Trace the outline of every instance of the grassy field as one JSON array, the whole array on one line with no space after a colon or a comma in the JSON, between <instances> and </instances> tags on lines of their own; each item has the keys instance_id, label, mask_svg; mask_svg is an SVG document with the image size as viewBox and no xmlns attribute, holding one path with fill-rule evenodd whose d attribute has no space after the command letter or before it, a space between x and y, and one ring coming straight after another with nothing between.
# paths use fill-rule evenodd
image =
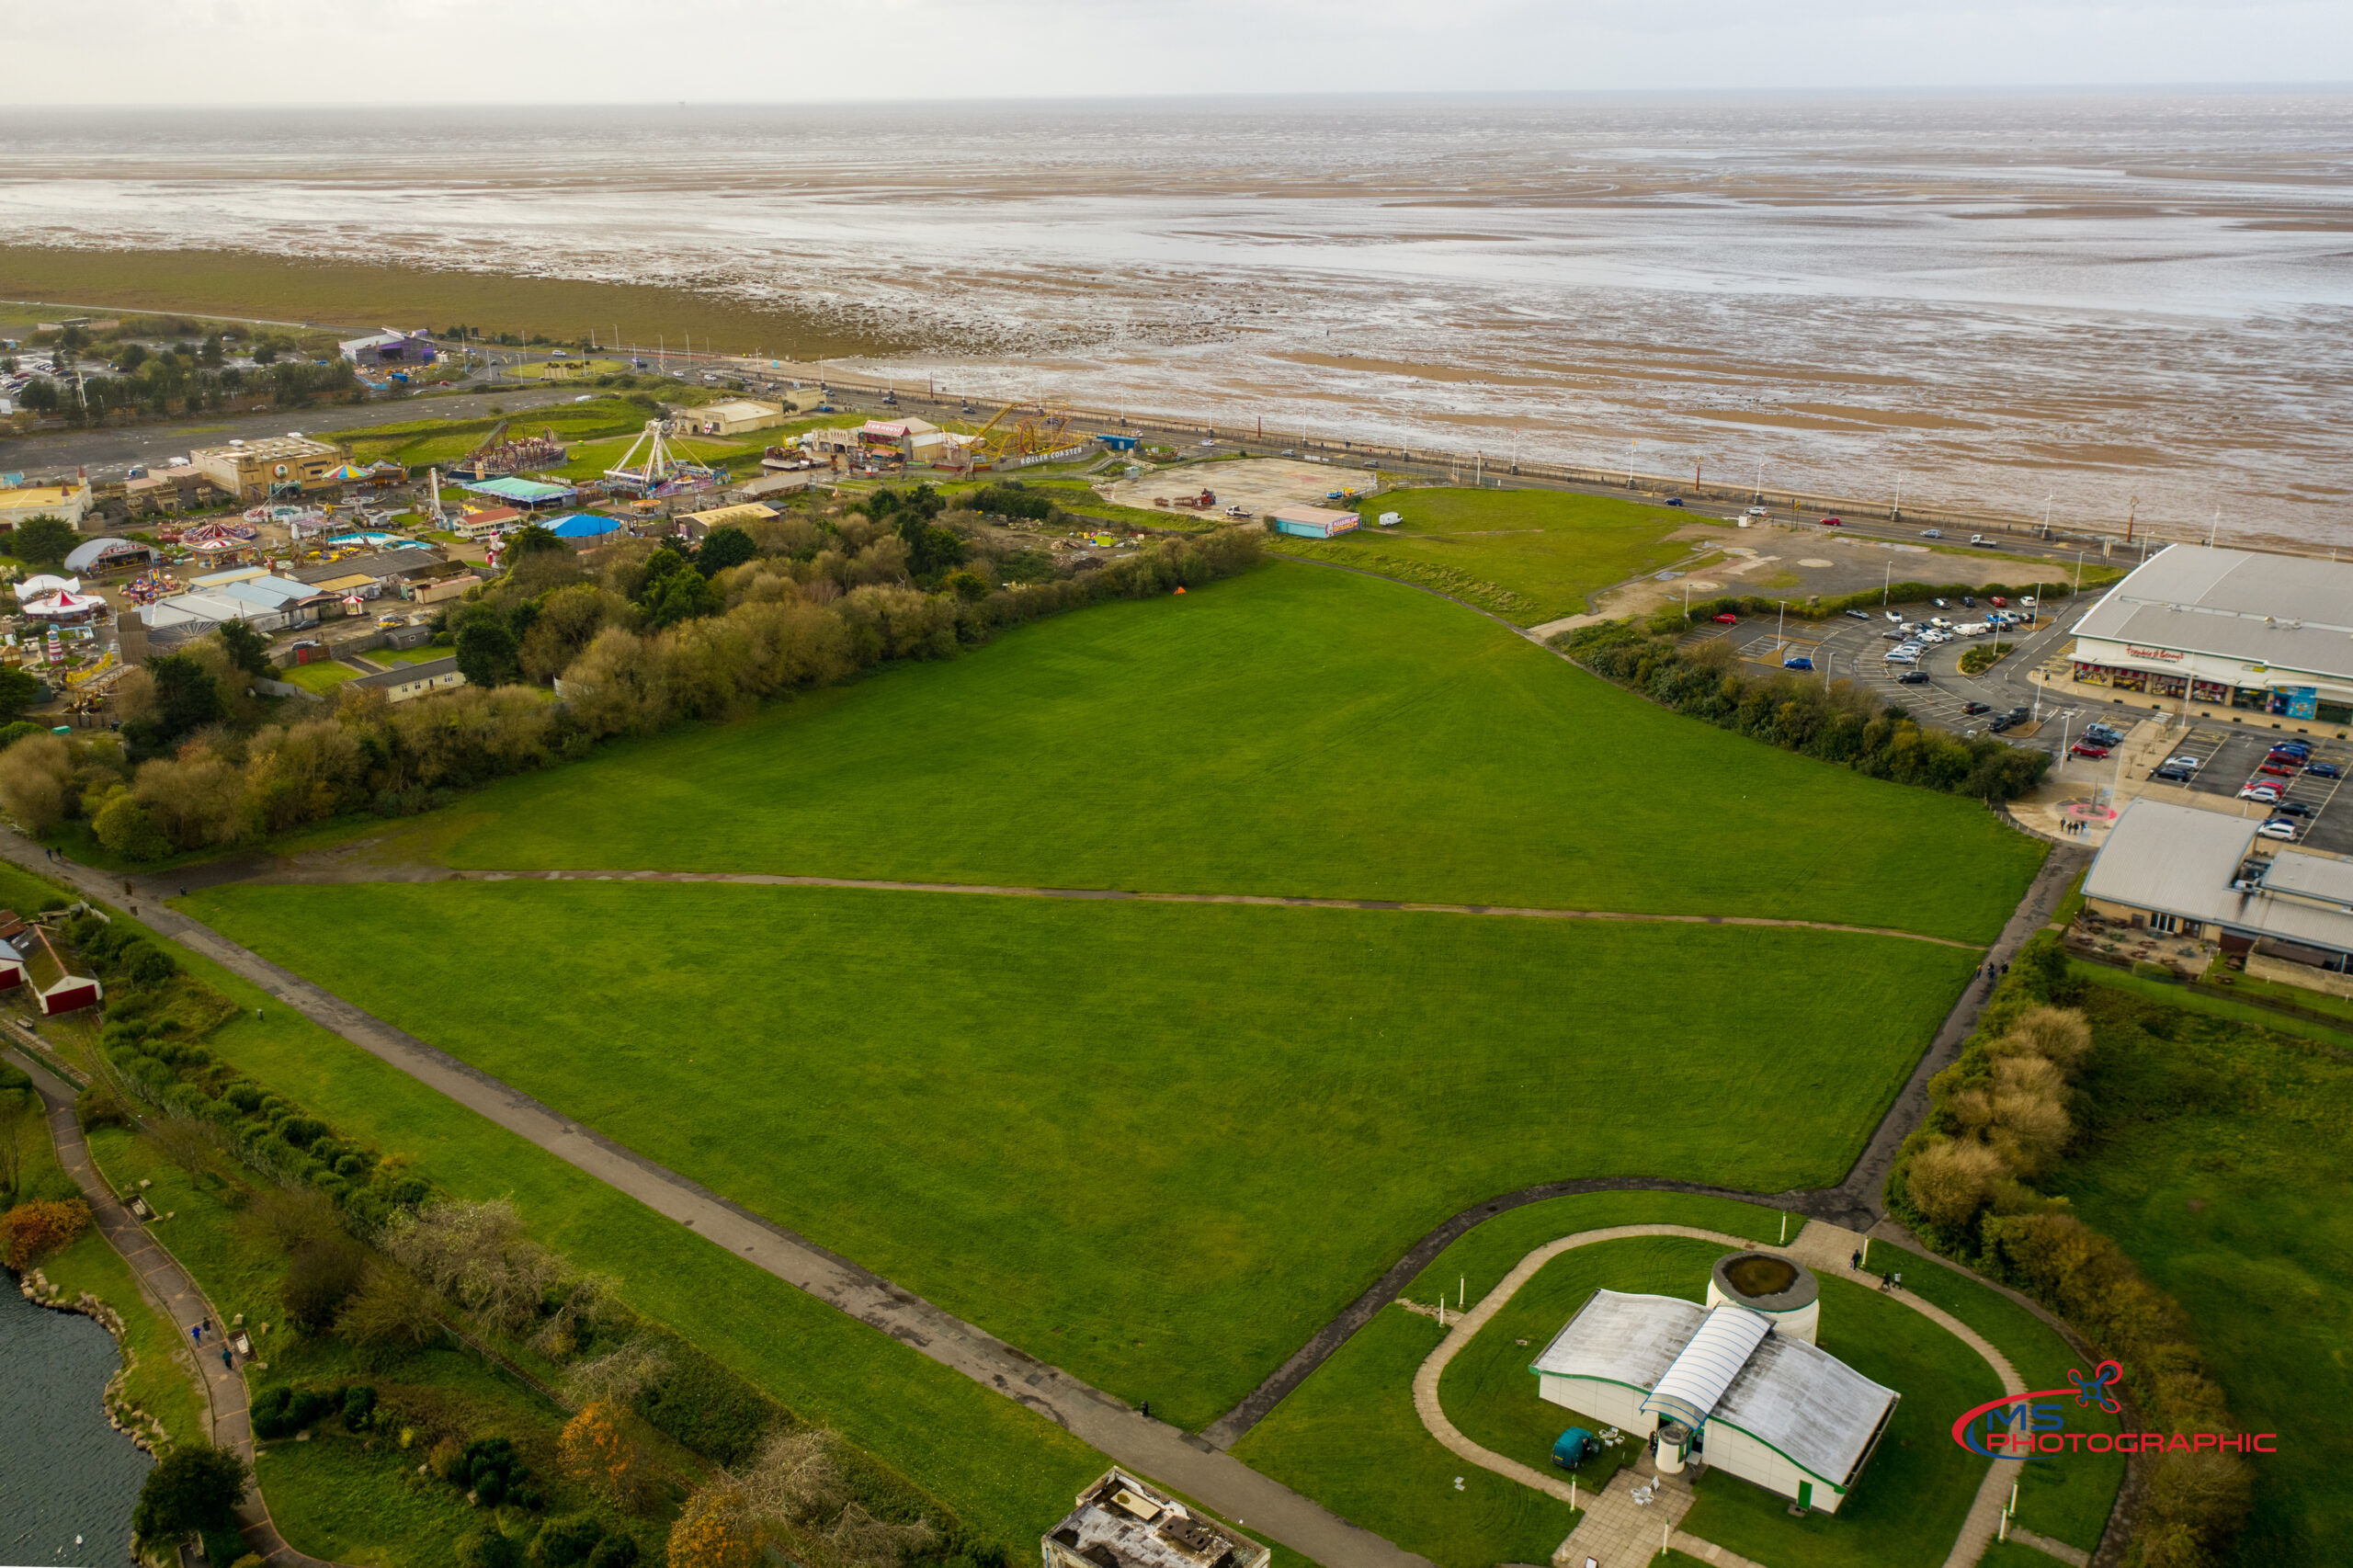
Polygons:
<instances>
[{"instance_id":1,"label":"grassy field","mask_svg":"<svg viewBox=\"0 0 2353 1568\"><path fill-rule=\"evenodd\" d=\"M2253 1516L2233 1561L2245 1566L2327 1561L2353 1531L2353 1427L2330 1414L2353 1400L2353 1053L2184 1009L2179 988L2114 986L2097 971L2088 1004L2098 1048L2078 1095L2086 1131L2047 1185L2069 1199L2086 1221L2112 1236L2186 1310L2236 1419L2245 1430L2279 1432L2279 1453L2257 1458Z\"/></svg>"},{"instance_id":2,"label":"grassy field","mask_svg":"<svg viewBox=\"0 0 2353 1568\"><path fill-rule=\"evenodd\" d=\"M347 681L358 677L363 673L350 665L334 660L301 665L287 666L277 672L276 678L323 695Z\"/></svg>"},{"instance_id":3,"label":"grassy field","mask_svg":"<svg viewBox=\"0 0 2353 1568\"><path fill-rule=\"evenodd\" d=\"M63 307L82 306L325 324L356 331L374 331L383 322L436 329L462 322L485 333L543 335L566 343L596 337L652 346L660 334L675 345L689 333L699 346L729 353L793 353L804 358L883 352L906 345L885 335L842 328L775 304L735 301L707 290L534 278L342 261L312 261L214 250L124 251L0 245L0 295Z\"/></svg>"},{"instance_id":4,"label":"grassy field","mask_svg":"<svg viewBox=\"0 0 2353 1568\"><path fill-rule=\"evenodd\" d=\"M1574 1526L1567 1505L1464 1462L1430 1436L1415 1411L1411 1381L1443 1335L1429 1317L1391 1309L1377 1315L1239 1442L1233 1451L1255 1467L1444 1568L1490 1568L1497 1562L1542 1563ZM1779 1217L1769 1210L1720 1199L1654 1193L1604 1193L1553 1199L1511 1210L1473 1229L1447 1248L1404 1295L1427 1304L1465 1279L1474 1302L1532 1247L1581 1230L1622 1223L1681 1223L1769 1241L1778 1233Z\"/></svg>"},{"instance_id":5,"label":"grassy field","mask_svg":"<svg viewBox=\"0 0 2353 1568\"><path fill-rule=\"evenodd\" d=\"M356 655L376 665L388 667L428 663L453 656L453 649L450 645L428 643L407 649L379 647L367 650Z\"/></svg>"},{"instance_id":6,"label":"grassy field","mask_svg":"<svg viewBox=\"0 0 2353 1568\"><path fill-rule=\"evenodd\" d=\"M1392 528L1369 528L1327 542L1283 538L1273 548L1290 553L1356 566L1440 589L1524 626L1588 610L1588 596L1629 578L1669 566L1691 554L1692 546L1665 537L1697 519L1679 510L1622 499L1538 490L1492 491L1435 488L1393 490L1364 505L1368 517L1395 510L1402 520Z\"/></svg>"},{"instance_id":7,"label":"grassy field","mask_svg":"<svg viewBox=\"0 0 2353 1568\"><path fill-rule=\"evenodd\" d=\"M186 949L175 949L183 966L244 1009L207 1040L220 1056L333 1121L343 1132L419 1159L421 1173L460 1198L511 1198L540 1238L583 1267L612 1274L631 1306L664 1323L809 1419L827 1424L938 1495L976 1528L1019 1551L1068 1509L1070 1498L1108 1461L1057 1426L739 1259L451 1102L292 1012L276 998ZM267 1289L267 1279L233 1259L208 1259L187 1226L174 1243L198 1275L223 1278L222 1297Z\"/></svg>"},{"instance_id":8,"label":"grassy field","mask_svg":"<svg viewBox=\"0 0 2353 1568\"><path fill-rule=\"evenodd\" d=\"M1560 1176L1639 1171L1771 1190L1837 1180L1974 960L1967 950L1876 937L1776 930L688 884L449 883L226 887L186 901L198 917L525 1090L1097 1383L1196 1426L1232 1405L1425 1228L1491 1194ZM467 984L432 983L462 953Z\"/></svg>"},{"instance_id":9,"label":"grassy field","mask_svg":"<svg viewBox=\"0 0 2353 1568\"><path fill-rule=\"evenodd\" d=\"M552 428L561 439L573 443L641 431L649 415L643 407L617 395L602 395L596 402L525 410L507 417L493 415L444 419L423 418L351 432L340 437L361 461L392 460L413 466L451 462L477 448L505 419L509 436L535 435Z\"/></svg>"},{"instance_id":10,"label":"grassy field","mask_svg":"<svg viewBox=\"0 0 2353 1568\"><path fill-rule=\"evenodd\" d=\"M1959 1341L1903 1305L1843 1278L1824 1278L1822 1346L1904 1398L1855 1492L1836 1515L1790 1520L1784 1497L1732 1476L1704 1476L1684 1528L1757 1560L1779 1564L1855 1564L1859 1568L1924 1568L1945 1561L1985 1466L1950 1443L1943 1431L1953 1415L2002 1391L1991 1369ZM1440 1383L1440 1401L1460 1429L1481 1445L1543 1470L1557 1435L1577 1420L1571 1412L1541 1401L1528 1363L1599 1288L1701 1300L1710 1268L1726 1247L1690 1238L1657 1237L1600 1243L1567 1253L1547 1263L1452 1361ZM1638 1451L1630 1444L1591 1469L1590 1483L1598 1487L1617 1463Z\"/></svg>"},{"instance_id":11,"label":"grassy field","mask_svg":"<svg viewBox=\"0 0 2353 1568\"><path fill-rule=\"evenodd\" d=\"M904 667L767 710L748 722L610 746L585 764L503 782L394 831L372 825L327 836L386 835L383 854L474 867L756 870L864 878L1479 903L1577 909L1749 915L1894 926L1980 942L1995 935L2044 851L1971 801L1867 778L1675 716L1441 600L1377 579L1282 562L1181 597L1111 604L1033 625L955 662Z\"/></svg>"}]
</instances>

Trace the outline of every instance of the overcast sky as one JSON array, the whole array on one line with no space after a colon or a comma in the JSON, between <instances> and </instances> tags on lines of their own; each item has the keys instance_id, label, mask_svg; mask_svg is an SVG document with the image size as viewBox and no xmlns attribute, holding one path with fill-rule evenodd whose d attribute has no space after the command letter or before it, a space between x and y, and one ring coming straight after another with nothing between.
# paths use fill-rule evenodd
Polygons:
<instances>
[{"instance_id":1,"label":"overcast sky","mask_svg":"<svg viewBox=\"0 0 2353 1568\"><path fill-rule=\"evenodd\" d=\"M763 101L1390 90L1873 87L2033 84L2338 82L2353 79L2353 2L2160 4L2151 0L1979 7L1923 0L868 0L809 4L741 0L109 0L101 13L49 0L0 0L0 28L28 99L83 103Z\"/></svg>"}]
</instances>

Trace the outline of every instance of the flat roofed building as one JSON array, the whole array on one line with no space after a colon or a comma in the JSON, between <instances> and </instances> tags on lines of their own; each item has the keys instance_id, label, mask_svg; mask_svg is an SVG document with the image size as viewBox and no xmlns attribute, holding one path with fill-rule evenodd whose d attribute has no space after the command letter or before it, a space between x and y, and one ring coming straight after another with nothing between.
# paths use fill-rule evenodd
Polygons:
<instances>
[{"instance_id":1,"label":"flat roofed building","mask_svg":"<svg viewBox=\"0 0 2353 1568\"><path fill-rule=\"evenodd\" d=\"M690 540L701 540L711 529L729 527L744 528L754 523L772 519L779 516L775 508L759 502L750 502L678 515L673 520L676 532Z\"/></svg>"},{"instance_id":2,"label":"flat roofed building","mask_svg":"<svg viewBox=\"0 0 2353 1568\"><path fill-rule=\"evenodd\" d=\"M2098 852L2083 885L2087 907L2102 916L2169 933L2212 939L2226 951L2243 954L2252 975L2353 996L2353 862L2285 847L2263 854L2251 819L2143 798L2128 805Z\"/></svg>"},{"instance_id":3,"label":"flat roofed building","mask_svg":"<svg viewBox=\"0 0 2353 1568\"><path fill-rule=\"evenodd\" d=\"M0 489L0 530L11 530L35 517L54 516L77 528L92 505L92 488L85 483L77 482L72 484L36 485Z\"/></svg>"},{"instance_id":4,"label":"flat roofed building","mask_svg":"<svg viewBox=\"0 0 2353 1568\"><path fill-rule=\"evenodd\" d=\"M2353 727L2353 563L2176 543L2164 549L2109 589L2077 625L2072 673L2079 684L2345 728Z\"/></svg>"},{"instance_id":5,"label":"flat roofed building","mask_svg":"<svg viewBox=\"0 0 2353 1568\"><path fill-rule=\"evenodd\" d=\"M1233 1531L1115 1467L1078 1495L1076 1507L1040 1541L1043 1568L1263 1568L1271 1560L1271 1549Z\"/></svg>"},{"instance_id":6,"label":"flat roofed building","mask_svg":"<svg viewBox=\"0 0 2353 1568\"><path fill-rule=\"evenodd\" d=\"M703 435L733 436L781 426L787 419L782 405L746 399L733 399L704 405L690 411L698 430Z\"/></svg>"},{"instance_id":7,"label":"flat roofed building","mask_svg":"<svg viewBox=\"0 0 2353 1568\"><path fill-rule=\"evenodd\" d=\"M1358 514L1309 506L1301 505L1278 507L1268 513L1266 526L1268 532L1311 538L1329 538L1359 528L1360 520Z\"/></svg>"},{"instance_id":8,"label":"flat roofed building","mask_svg":"<svg viewBox=\"0 0 2353 1568\"><path fill-rule=\"evenodd\" d=\"M351 456L346 448L306 437L290 435L199 449L189 454L190 463L216 489L243 503L267 500L275 487L307 492L340 487L339 474Z\"/></svg>"},{"instance_id":9,"label":"flat roofed building","mask_svg":"<svg viewBox=\"0 0 2353 1568\"><path fill-rule=\"evenodd\" d=\"M377 367L388 364L404 367L432 363L438 357L437 348L422 332L407 333L387 327L378 334L339 343L340 356L356 366Z\"/></svg>"},{"instance_id":10,"label":"flat roofed building","mask_svg":"<svg viewBox=\"0 0 2353 1568\"><path fill-rule=\"evenodd\" d=\"M1802 1506L1835 1513L1852 1492L1900 1398L1803 1338L1779 1332L1766 1315L1731 1301L1711 1307L1676 1298L1600 1290L1531 1363L1541 1398L1606 1425L1650 1437L1659 1469L1673 1473L1695 1460L1790 1497Z\"/></svg>"}]
</instances>

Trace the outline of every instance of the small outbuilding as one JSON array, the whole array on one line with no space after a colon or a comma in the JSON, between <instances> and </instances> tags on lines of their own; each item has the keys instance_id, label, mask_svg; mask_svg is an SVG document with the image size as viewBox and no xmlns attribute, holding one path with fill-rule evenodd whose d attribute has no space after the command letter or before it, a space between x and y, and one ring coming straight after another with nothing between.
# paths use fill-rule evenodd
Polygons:
<instances>
[{"instance_id":1,"label":"small outbuilding","mask_svg":"<svg viewBox=\"0 0 2353 1568\"><path fill-rule=\"evenodd\" d=\"M1 946L17 960L14 965L0 964L0 990L22 983L33 993L44 1016L55 1016L98 1005L103 999L103 986L97 978L74 972L60 955L45 930L37 926L27 926ZM11 982L4 978L11 971L17 978Z\"/></svg>"},{"instance_id":2,"label":"small outbuilding","mask_svg":"<svg viewBox=\"0 0 2353 1568\"><path fill-rule=\"evenodd\" d=\"M735 399L710 403L693 410L691 415L699 433L708 436L731 437L779 426L786 422L786 413L781 405L747 399Z\"/></svg>"},{"instance_id":3,"label":"small outbuilding","mask_svg":"<svg viewBox=\"0 0 2353 1568\"><path fill-rule=\"evenodd\" d=\"M466 684L465 676L459 671L457 659L453 656L413 665L398 665L390 669L345 683L351 687L383 691L389 702L397 703Z\"/></svg>"},{"instance_id":4,"label":"small outbuilding","mask_svg":"<svg viewBox=\"0 0 2353 1568\"><path fill-rule=\"evenodd\" d=\"M1266 526L1268 532L1304 538L1327 539L1360 528L1360 518L1354 513L1301 505L1275 508L1267 515Z\"/></svg>"}]
</instances>

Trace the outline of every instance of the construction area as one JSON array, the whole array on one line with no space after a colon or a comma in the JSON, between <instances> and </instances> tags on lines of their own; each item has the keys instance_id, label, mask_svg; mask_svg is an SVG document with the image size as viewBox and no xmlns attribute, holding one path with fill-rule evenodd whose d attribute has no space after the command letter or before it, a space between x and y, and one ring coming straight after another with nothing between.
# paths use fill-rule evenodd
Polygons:
<instances>
[{"instance_id":1,"label":"construction area","mask_svg":"<svg viewBox=\"0 0 2353 1568\"><path fill-rule=\"evenodd\" d=\"M1099 482L1094 488L1104 500L1131 507L1154 509L1161 501L1189 509L1206 489L1216 496L1215 512L1236 506L1256 517L1278 507L1303 505L1342 507L1376 494L1381 476L1372 471L1302 459L1271 458L1232 460L1146 472L1140 476Z\"/></svg>"}]
</instances>

